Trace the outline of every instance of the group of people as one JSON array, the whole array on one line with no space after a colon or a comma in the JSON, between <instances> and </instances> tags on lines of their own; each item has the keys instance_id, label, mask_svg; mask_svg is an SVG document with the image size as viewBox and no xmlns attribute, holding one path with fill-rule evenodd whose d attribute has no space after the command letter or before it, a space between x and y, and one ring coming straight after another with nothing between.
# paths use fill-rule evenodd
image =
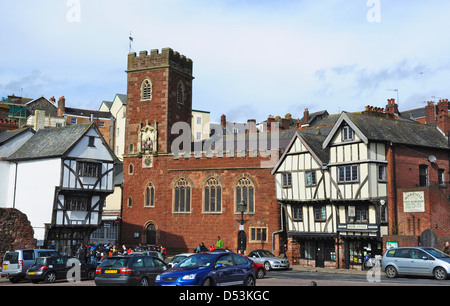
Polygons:
<instances>
[{"instance_id":1,"label":"group of people","mask_svg":"<svg viewBox=\"0 0 450 306\"><path fill-rule=\"evenodd\" d=\"M200 253L207 252L207 251L211 252L217 249L223 249L224 244L223 241L219 235L215 244L216 245L211 244L208 249L203 242L197 246L197 248L193 251L196 253Z\"/></svg>"},{"instance_id":2,"label":"group of people","mask_svg":"<svg viewBox=\"0 0 450 306\"><path fill-rule=\"evenodd\" d=\"M104 258L116 255L126 255L135 252L151 251L155 251L160 252L164 259L167 254L166 249L162 246L151 246L149 247L141 245L137 246L134 248L123 245L120 247L117 245L113 245L109 243L105 244L101 244L95 243L86 245L82 242L76 252L76 256L82 263L89 263L93 265L96 265Z\"/></svg>"}]
</instances>

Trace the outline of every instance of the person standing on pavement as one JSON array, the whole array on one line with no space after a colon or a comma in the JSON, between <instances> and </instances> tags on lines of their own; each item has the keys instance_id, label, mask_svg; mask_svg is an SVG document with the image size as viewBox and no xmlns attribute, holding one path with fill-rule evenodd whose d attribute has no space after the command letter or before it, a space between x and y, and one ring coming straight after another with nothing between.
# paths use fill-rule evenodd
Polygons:
<instances>
[{"instance_id":1,"label":"person standing on pavement","mask_svg":"<svg viewBox=\"0 0 450 306\"><path fill-rule=\"evenodd\" d=\"M81 243L81 244L77 251L77 256L80 261L80 262L85 263L86 263L86 256L87 254L86 249L84 243Z\"/></svg>"},{"instance_id":2,"label":"person standing on pavement","mask_svg":"<svg viewBox=\"0 0 450 306\"><path fill-rule=\"evenodd\" d=\"M443 248L443 252L447 254L448 255L450 255L450 244L447 240L447 242L445 242L445 247Z\"/></svg>"},{"instance_id":3,"label":"person standing on pavement","mask_svg":"<svg viewBox=\"0 0 450 306\"><path fill-rule=\"evenodd\" d=\"M218 238L216 244L216 248L219 249L223 248L223 241L220 236L216 237Z\"/></svg>"}]
</instances>

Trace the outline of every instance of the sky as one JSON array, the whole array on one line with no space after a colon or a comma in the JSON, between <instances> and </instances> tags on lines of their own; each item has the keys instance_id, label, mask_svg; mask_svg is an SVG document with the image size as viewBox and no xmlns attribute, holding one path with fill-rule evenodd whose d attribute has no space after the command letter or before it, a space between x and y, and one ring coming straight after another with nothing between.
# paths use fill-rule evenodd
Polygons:
<instances>
[{"instance_id":1,"label":"sky","mask_svg":"<svg viewBox=\"0 0 450 306\"><path fill-rule=\"evenodd\" d=\"M389 98L396 98L400 111L424 107L428 101L450 98L450 40L449 27L450 1L388 0L258 0L131 0L127 1L111 0L20 0L10 1L0 0L0 35L2 43L0 61L0 98L13 94L31 98L65 96L67 107L98 109L103 101L112 101L117 93L126 94L126 67L130 44L130 31L133 38L131 52L169 47L191 59L194 65L193 98L193 109L211 112L211 122L219 122L223 113L229 121L244 122L248 119L265 120L270 115L283 117L289 112L293 118L301 118L306 107L311 112L326 110L331 114L362 111L366 105L385 107Z\"/></svg>"}]
</instances>

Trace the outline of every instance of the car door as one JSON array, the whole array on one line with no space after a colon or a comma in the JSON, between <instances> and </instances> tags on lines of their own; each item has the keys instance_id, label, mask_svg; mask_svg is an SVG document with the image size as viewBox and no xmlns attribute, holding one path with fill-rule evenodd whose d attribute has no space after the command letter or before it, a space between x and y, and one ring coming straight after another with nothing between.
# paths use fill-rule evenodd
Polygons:
<instances>
[{"instance_id":1,"label":"car door","mask_svg":"<svg viewBox=\"0 0 450 306\"><path fill-rule=\"evenodd\" d=\"M409 274L411 271L411 249L407 248L403 248L405 249L397 249L395 253L394 263L397 265L399 274Z\"/></svg>"},{"instance_id":2,"label":"car door","mask_svg":"<svg viewBox=\"0 0 450 306\"><path fill-rule=\"evenodd\" d=\"M243 256L237 254L233 254L234 264L235 262L235 267L234 273L236 281L240 285L244 284L245 279L248 274L249 270L249 264L250 266L250 270L254 269L253 268L253 264L250 263L248 259Z\"/></svg>"},{"instance_id":3,"label":"car door","mask_svg":"<svg viewBox=\"0 0 450 306\"><path fill-rule=\"evenodd\" d=\"M239 281L239 277L237 276L236 269L231 253L225 254L220 256L217 260L215 265L217 270L216 271L216 277L215 281L218 286L224 286L237 284Z\"/></svg>"},{"instance_id":4,"label":"car door","mask_svg":"<svg viewBox=\"0 0 450 306\"><path fill-rule=\"evenodd\" d=\"M146 256L144 259L145 265L147 270L146 271L148 280L150 285L155 285L155 282L156 276L164 272L167 268L166 264L158 258L151 256Z\"/></svg>"},{"instance_id":5,"label":"car door","mask_svg":"<svg viewBox=\"0 0 450 306\"><path fill-rule=\"evenodd\" d=\"M147 276L147 267L146 269L144 260L145 256L135 256L133 259L132 265L132 269L135 276L140 279L144 276Z\"/></svg>"},{"instance_id":6,"label":"car door","mask_svg":"<svg viewBox=\"0 0 450 306\"><path fill-rule=\"evenodd\" d=\"M411 252L411 258L410 273L413 274L428 275L432 274L432 270L434 266L432 258L427 254L423 251L418 249L412 249Z\"/></svg>"},{"instance_id":7,"label":"car door","mask_svg":"<svg viewBox=\"0 0 450 306\"><path fill-rule=\"evenodd\" d=\"M71 268L67 267L67 258L65 257L59 257L59 256L51 259L52 263L52 267L49 266L51 269L55 271L57 279L65 279L68 271Z\"/></svg>"}]
</instances>

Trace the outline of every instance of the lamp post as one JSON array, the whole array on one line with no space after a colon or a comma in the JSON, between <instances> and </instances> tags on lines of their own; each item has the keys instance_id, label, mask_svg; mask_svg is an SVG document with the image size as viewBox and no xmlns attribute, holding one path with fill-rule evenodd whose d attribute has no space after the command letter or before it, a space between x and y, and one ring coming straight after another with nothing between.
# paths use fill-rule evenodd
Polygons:
<instances>
[{"instance_id":1,"label":"lamp post","mask_svg":"<svg viewBox=\"0 0 450 306\"><path fill-rule=\"evenodd\" d=\"M246 248L246 235L244 229L244 224L249 220L244 220L244 213L247 209L247 205L243 199L242 201L237 204L238 211L241 213L241 219L236 219L236 221L240 223L238 235L238 248L240 251L243 255Z\"/></svg>"}]
</instances>

